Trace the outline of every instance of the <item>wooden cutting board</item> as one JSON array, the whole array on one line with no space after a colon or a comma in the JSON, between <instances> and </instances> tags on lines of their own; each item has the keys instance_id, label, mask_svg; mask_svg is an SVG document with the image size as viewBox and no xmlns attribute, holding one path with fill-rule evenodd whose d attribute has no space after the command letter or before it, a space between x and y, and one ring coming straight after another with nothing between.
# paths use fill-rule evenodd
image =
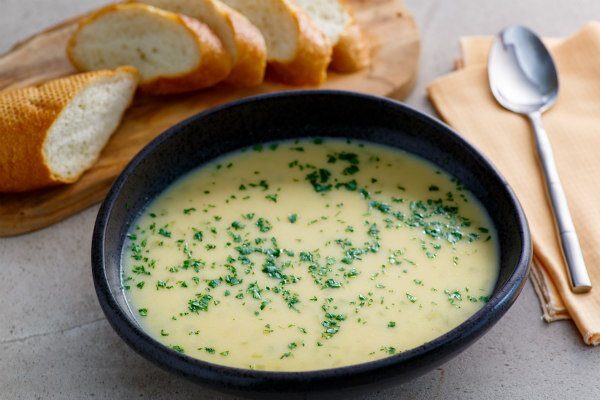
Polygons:
<instances>
[{"instance_id":1,"label":"wooden cutting board","mask_svg":"<svg viewBox=\"0 0 600 400\"><path fill-rule=\"evenodd\" d=\"M108 143L95 166L85 173L79 181L73 184L21 194L0 194L0 236L11 236L28 232L48 226L76 213L103 199L114 180L133 156L150 141L170 126L192 115L228 101L262 93L298 89L269 81L255 88L235 88L223 84L210 89L184 95L156 97L137 97L125 116L121 126ZM403 99L408 95L416 79L419 55L419 34L415 22L400 0L349 0L357 19L371 40L373 59L371 68L352 74L340 74L330 73L327 82L320 88L350 90ZM37 34L17 45L9 52L0 57L0 91L39 83L75 72L66 58L65 47L68 38L76 27L77 17Z\"/></svg>"}]
</instances>

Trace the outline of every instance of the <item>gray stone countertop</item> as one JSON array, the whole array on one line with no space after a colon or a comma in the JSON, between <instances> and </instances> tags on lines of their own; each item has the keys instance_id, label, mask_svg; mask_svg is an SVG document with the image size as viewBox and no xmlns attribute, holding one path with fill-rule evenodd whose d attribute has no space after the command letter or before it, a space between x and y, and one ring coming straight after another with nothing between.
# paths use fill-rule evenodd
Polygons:
<instances>
[{"instance_id":1,"label":"gray stone countertop","mask_svg":"<svg viewBox=\"0 0 600 400\"><path fill-rule=\"evenodd\" d=\"M90 243L94 220L99 207L95 206L50 228L18 237L0 239L0 399L152 398L157 399L228 399L233 397L210 391L163 371L136 354L123 343L109 326L96 300L90 272ZM529 282L514 306L492 330L465 352L431 373L401 386L373 392L362 398L375 399L600 399L600 349L586 347L570 321L547 324L541 320L539 304ZM600 2L595 0L405 0L420 26L422 38L422 57L418 85L406 102L425 112L434 113L427 101L424 88L431 80L450 71L458 54L458 37L465 35L492 34L511 22L526 24L544 36L563 36L571 34L587 21L600 18ZM8 50L13 43L61 20L107 2L100 0L0 0L0 53Z\"/></svg>"}]
</instances>

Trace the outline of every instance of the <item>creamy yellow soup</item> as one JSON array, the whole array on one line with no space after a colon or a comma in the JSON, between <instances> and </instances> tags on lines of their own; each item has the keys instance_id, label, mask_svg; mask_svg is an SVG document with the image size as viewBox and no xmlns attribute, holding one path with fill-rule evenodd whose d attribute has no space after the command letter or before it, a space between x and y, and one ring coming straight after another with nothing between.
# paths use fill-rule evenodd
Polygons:
<instances>
[{"instance_id":1,"label":"creamy yellow soup","mask_svg":"<svg viewBox=\"0 0 600 400\"><path fill-rule=\"evenodd\" d=\"M280 371L304 371L344 366L383 358L415 347L446 333L467 319L485 304L497 280L499 261L496 233L487 214L475 198L455 179L428 162L398 150L369 143L335 139L305 139L292 142L268 143L227 155L184 176L156 198L135 222L124 245L122 260L124 289L132 310L142 328L159 341L177 351L213 363L249 369Z\"/></svg>"}]
</instances>

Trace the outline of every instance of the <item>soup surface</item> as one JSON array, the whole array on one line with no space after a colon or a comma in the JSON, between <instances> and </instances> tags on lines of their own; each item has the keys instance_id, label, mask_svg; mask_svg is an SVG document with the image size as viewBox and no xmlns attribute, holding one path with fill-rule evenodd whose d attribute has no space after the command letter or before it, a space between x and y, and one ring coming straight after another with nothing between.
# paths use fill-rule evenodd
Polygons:
<instances>
[{"instance_id":1,"label":"soup surface","mask_svg":"<svg viewBox=\"0 0 600 400\"><path fill-rule=\"evenodd\" d=\"M497 280L499 260L495 231L483 207L459 182L430 163L398 150L364 142L331 139L305 139L292 142L270 143L229 154L184 176L156 198L134 223L122 251L123 285L131 308L145 332L172 349L203 360L224 365L261 370L296 371L332 368L378 359L419 346L451 330L484 306Z\"/></svg>"}]
</instances>

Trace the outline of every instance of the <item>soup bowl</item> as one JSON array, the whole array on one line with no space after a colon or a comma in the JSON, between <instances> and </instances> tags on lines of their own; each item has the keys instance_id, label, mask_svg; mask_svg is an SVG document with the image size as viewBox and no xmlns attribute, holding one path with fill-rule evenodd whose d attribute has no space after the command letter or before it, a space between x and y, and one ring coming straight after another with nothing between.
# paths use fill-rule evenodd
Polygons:
<instances>
[{"instance_id":1,"label":"soup bowl","mask_svg":"<svg viewBox=\"0 0 600 400\"><path fill-rule=\"evenodd\" d=\"M514 302L525 282L531 258L531 243L526 219L519 203L506 181L483 155L446 125L403 104L389 99L342 91L296 91L263 95L233 102L194 116L170 128L143 149L129 164L115 182L101 207L96 221L92 245L92 271L98 299L111 325L130 347L157 365L198 382L221 390L263 395L284 392L335 392L404 382L435 368L465 349L497 322ZM279 372L233 368L202 361L177 352L155 340L140 327L128 306L121 280L121 254L127 231L143 209L160 193L183 174L226 153L263 142L315 136L358 139L404 150L428 160L459 179L481 203L489 214L497 230L500 253L499 277L489 301L478 311L464 322L447 333L416 348L382 359L344 367L302 372Z\"/></svg>"}]
</instances>

